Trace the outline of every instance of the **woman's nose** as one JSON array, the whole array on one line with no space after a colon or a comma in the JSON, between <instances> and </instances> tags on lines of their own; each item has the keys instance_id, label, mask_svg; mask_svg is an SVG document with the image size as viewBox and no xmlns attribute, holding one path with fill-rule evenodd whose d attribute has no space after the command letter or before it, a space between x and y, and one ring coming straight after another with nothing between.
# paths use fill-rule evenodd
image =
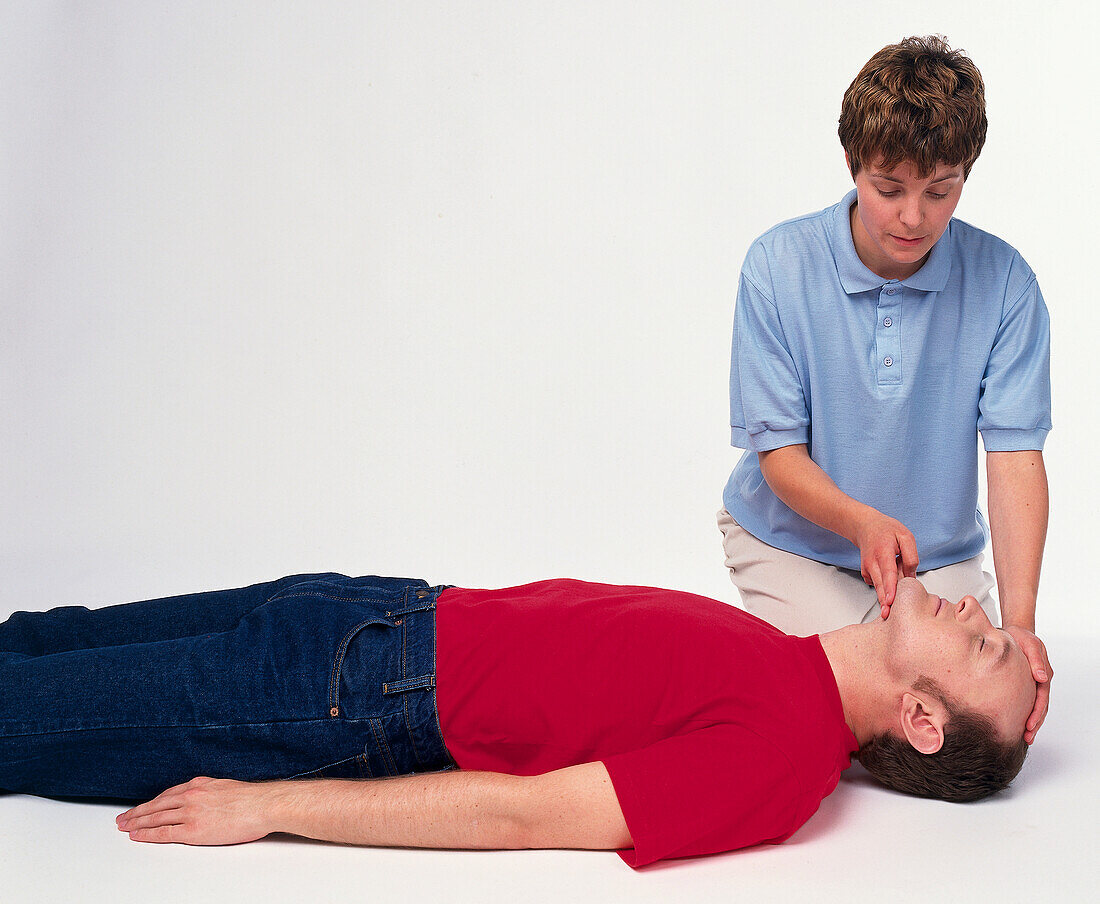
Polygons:
<instances>
[{"instance_id":1,"label":"woman's nose","mask_svg":"<svg viewBox=\"0 0 1100 904\"><path fill-rule=\"evenodd\" d=\"M923 213L920 199L914 198L910 198L903 203L900 215L900 219L905 226L911 229L918 227L923 220Z\"/></svg>"}]
</instances>

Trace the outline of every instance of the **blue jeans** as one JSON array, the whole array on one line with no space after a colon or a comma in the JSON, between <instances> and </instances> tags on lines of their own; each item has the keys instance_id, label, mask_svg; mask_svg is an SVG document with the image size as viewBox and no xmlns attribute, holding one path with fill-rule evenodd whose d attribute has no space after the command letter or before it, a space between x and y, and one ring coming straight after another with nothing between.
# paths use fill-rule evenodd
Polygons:
<instances>
[{"instance_id":1,"label":"blue jeans","mask_svg":"<svg viewBox=\"0 0 1100 904\"><path fill-rule=\"evenodd\" d=\"M294 576L239 589L195 594L97 609L66 607L35 613L18 612L0 626L0 789L41 795L146 798L198 775L254 780L314 777L373 777L456 768L442 740L435 700L435 603L441 588L412 579L315 574Z\"/></svg>"}]
</instances>

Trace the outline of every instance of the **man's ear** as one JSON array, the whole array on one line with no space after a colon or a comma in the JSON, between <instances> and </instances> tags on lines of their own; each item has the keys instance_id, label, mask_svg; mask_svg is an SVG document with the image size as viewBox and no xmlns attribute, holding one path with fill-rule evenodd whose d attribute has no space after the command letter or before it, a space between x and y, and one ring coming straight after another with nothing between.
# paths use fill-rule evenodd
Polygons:
<instances>
[{"instance_id":1,"label":"man's ear","mask_svg":"<svg viewBox=\"0 0 1100 904\"><path fill-rule=\"evenodd\" d=\"M846 150L844 153L844 157L847 170L854 180L854 174L852 174L851 165L848 152Z\"/></svg>"},{"instance_id":2,"label":"man's ear","mask_svg":"<svg viewBox=\"0 0 1100 904\"><path fill-rule=\"evenodd\" d=\"M923 754L933 754L943 746L946 710L942 703L930 695L919 696L908 692L903 694L900 706L900 719L902 731L911 746Z\"/></svg>"}]
</instances>

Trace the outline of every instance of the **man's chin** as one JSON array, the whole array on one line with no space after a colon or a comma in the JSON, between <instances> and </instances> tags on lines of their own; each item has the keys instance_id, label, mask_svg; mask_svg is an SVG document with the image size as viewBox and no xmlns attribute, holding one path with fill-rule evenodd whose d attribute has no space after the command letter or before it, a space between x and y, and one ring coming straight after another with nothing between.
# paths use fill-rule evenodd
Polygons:
<instances>
[{"instance_id":1,"label":"man's chin","mask_svg":"<svg viewBox=\"0 0 1100 904\"><path fill-rule=\"evenodd\" d=\"M899 615L903 621L919 617L923 614L934 617L935 611L930 609L927 613L923 612L920 605L922 601L927 601L929 597L923 585L916 578L902 578L898 583L894 602L891 607L889 621Z\"/></svg>"}]
</instances>

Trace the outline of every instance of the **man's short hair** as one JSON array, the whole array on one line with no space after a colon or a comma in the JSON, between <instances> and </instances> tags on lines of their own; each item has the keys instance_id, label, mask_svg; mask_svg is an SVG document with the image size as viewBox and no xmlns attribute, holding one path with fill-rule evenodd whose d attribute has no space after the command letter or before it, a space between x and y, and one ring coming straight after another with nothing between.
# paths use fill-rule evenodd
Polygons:
<instances>
[{"instance_id":1,"label":"man's short hair","mask_svg":"<svg viewBox=\"0 0 1100 904\"><path fill-rule=\"evenodd\" d=\"M963 709L931 679L922 676L914 685L915 690L934 695L945 706L948 716L944 729L943 746L934 754L924 754L915 749L905 738L891 733L880 734L858 749L857 757L863 766L883 784L905 793L955 802L974 801L1006 788L1019 772L1029 749L1022 736L1014 741L1005 742L999 739L993 721L984 715Z\"/></svg>"},{"instance_id":2,"label":"man's short hair","mask_svg":"<svg viewBox=\"0 0 1100 904\"><path fill-rule=\"evenodd\" d=\"M984 145L987 129L983 80L975 64L960 50L952 50L942 36L908 37L899 43L882 48L868 61L844 94L838 132L853 176L865 165L874 165L880 157L887 172L903 161L912 161L922 179L932 174L939 163L951 166L962 165L965 180Z\"/></svg>"}]
</instances>

